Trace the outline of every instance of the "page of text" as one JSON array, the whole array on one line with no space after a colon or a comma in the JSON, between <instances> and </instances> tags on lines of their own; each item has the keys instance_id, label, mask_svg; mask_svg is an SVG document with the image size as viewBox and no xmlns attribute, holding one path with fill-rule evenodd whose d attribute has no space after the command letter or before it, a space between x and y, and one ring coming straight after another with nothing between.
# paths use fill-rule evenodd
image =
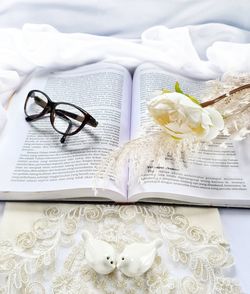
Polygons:
<instances>
[{"instance_id":1,"label":"page of text","mask_svg":"<svg viewBox=\"0 0 250 294\"><path fill-rule=\"evenodd\" d=\"M129 139L130 119L131 77L128 71L122 67L110 64L102 63L83 67L70 71L51 74L33 79L14 97L9 110L9 121L4 134L0 150L1 166L1 191L49 191L57 189L67 189L93 187L93 182L101 162L112 150ZM76 135L68 136L64 144L60 143L61 135L54 130L50 122L49 114L43 118L30 123L25 121L25 115L23 109L24 101L30 89L39 89L43 91L54 101L72 103L82 108L92 115L98 122L98 126L94 128L87 125ZM101 183L107 188L112 189L124 195L128 194L126 188L127 179L124 179L124 186L119 188L114 185L111 177L110 183ZM128 176L126 170L124 177Z\"/></svg>"}]
</instances>

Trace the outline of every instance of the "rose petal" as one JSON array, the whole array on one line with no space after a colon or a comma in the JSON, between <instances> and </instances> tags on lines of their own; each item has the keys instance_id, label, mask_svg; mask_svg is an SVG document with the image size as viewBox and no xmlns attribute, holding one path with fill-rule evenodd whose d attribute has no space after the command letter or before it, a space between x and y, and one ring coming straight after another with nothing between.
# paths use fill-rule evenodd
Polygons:
<instances>
[{"instance_id":1,"label":"rose petal","mask_svg":"<svg viewBox=\"0 0 250 294\"><path fill-rule=\"evenodd\" d=\"M222 130L224 127L224 121L222 116L216 109L212 108L207 108L206 110L209 114L209 116L211 120L213 125L215 126L220 130Z\"/></svg>"},{"instance_id":2,"label":"rose petal","mask_svg":"<svg viewBox=\"0 0 250 294\"><path fill-rule=\"evenodd\" d=\"M218 128L216 127L211 127L210 126L209 131L206 136L202 137L202 140L205 141L210 141L218 136L219 132Z\"/></svg>"}]
</instances>

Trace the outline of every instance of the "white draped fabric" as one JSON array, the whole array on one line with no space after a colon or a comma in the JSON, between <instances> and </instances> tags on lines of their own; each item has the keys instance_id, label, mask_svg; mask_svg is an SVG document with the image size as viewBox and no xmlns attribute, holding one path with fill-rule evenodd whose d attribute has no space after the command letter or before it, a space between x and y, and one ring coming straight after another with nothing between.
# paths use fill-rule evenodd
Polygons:
<instances>
[{"instance_id":1,"label":"white draped fabric","mask_svg":"<svg viewBox=\"0 0 250 294\"><path fill-rule=\"evenodd\" d=\"M25 24L22 29L10 28L0 28L0 94L2 105L6 100L20 84L27 75L38 70L62 70L97 61L104 61L118 63L126 66L131 69L143 62L152 62L160 65L166 69L197 79L214 79L227 71L250 71L250 43L250 36L248 32L222 24L209 24L169 29L163 25L150 28L143 32L140 39L133 40L99 36L81 33L62 33L49 25ZM1 108L0 128L4 125L5 115L3 108Z\"/></svg>"}]
</instances>

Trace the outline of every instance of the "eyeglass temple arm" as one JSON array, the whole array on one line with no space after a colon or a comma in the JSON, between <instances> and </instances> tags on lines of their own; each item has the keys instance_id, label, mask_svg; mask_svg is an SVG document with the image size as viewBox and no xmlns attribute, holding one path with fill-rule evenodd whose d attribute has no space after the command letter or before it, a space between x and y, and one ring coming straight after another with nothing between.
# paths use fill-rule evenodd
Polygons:
<instances>
[{"instance_id":1,"label":"eyeglass temple arm","mask_svg":"<svg viewBox=\"0 0 250 294\"><path fill-rule=\"evenodd\" d=\"M60 108L60 112L80 122L82 122L84 121L84 117L78 115L67 111L65 110L61 110ZM37 97L34 97L36 104L44 108L46 107L47 103L40 98L36 96ZM92 127L96 127L98 124L98 123L91 115L88 122L86 123L92 126Z\"/></svg>"},{"instance_id":2,"label":"eyeglass temple arm","mask_svg":"<svg viewBox=\"0 0 250 294\"><path fill-rule=\"evenodd\" d=\"M93 127L97 127L98 123L91 115L89 118L89 121L86 123Z\"/></svg>"},{"instance_id":3,"label":"eyeglass temple arm","mask_svg":"<svg viewBox=\"0 0 250 294\"><path fill-rule=\"evenodd\" d=\"M65 133L61 139L60 140L61 143L64 143L69 132L70 132L70 128L71 129L73 124L72 124L71 120L66 117L62 112L61 110L56 110L56 114L62 118L64 120L68 122L68 124L69 124L67 129Z\"/></svg>"}]
</instances>

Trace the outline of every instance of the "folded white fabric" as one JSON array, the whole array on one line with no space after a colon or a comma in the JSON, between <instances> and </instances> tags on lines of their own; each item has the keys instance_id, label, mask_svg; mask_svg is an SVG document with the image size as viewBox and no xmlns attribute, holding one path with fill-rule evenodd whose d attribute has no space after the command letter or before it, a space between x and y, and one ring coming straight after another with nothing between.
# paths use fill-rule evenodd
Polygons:
<instances>
[{"instance_id":1,"label":"folded white fabric","mask_svg":"<svg viewBox=\"0 0 250 294\"><path fill-rule=\"evenodd\" d=\"M169 70L191 77L201 79L212 79L217 77L222 73L229 70L234 71L250 71L250 52L249 48L250 36L249 32L234 28L226 25L216 24L184 27L169 29L163 26L152 27L144 32L140 40L131 40L77 33L73 34L61 33L49 25L25 24L22 29L0 29L0 93L1 105L5 104L8 96L15 91L25 77L36 70L62 70L92 62L103 61L118 63L126 66L132 69L143 62L153 62ZM0 130L3 126L5 121L4 110L0 105Z\"/></svg>"}]
</instances>

